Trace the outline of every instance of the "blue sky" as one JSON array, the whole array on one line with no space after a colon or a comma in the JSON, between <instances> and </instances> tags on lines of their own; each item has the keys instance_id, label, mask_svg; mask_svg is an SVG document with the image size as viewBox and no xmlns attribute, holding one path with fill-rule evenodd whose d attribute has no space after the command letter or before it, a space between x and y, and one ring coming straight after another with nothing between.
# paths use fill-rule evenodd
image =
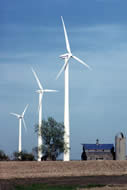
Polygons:
<instances>
[{"instance_id":1,"label":"blue sky","mask_svg":"<svg viewBox=\"0 0 127 190\"><path fill-rule=\"evenodd\" d=\"M126 136L127 132L127 54L127 15L126 10L127 4L126 0L68 0L37 0L24 0L20 1L16 0L5 0L0 2L0 95L0 149L6 150L4 151L10 154L18 149L18 119L8 114L11 112L21 113L28 102L29 106L25 116L25 120L28 128L27 134L22 127L23 137L22 136L23 145L23 149L30 151L37 145L37 137L34 131L34 126L38 121L38 115L37 111L38 103L38 94L35 92L38 88L37 84L31 71L31 66L35 69L44 88L58 89L60 93L45 94L43 101L43 118L47 118L48 116L52 116L57 120L62 122L64 114L64 73L56 82L55 78L63 64L63 60L59 59L59 55L66 53L64 35L60 16L62 15L64 19L70 43L71 49L73 53L92 67L92 71L87 70L85 67L73 60L70 61L70 119L71 141L71 159L80 159L81 149L82 151L81 143L94 143L98 137L101 143L114 143L114 138L117 132L122 131Z\"/></svg>"}]
</instances>

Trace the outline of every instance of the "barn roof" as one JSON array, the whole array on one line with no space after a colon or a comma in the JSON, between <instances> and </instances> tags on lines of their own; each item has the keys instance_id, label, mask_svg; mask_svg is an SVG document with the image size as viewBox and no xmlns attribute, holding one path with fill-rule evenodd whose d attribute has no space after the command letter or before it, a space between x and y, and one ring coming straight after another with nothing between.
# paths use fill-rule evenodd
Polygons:
<instances>
[{"instance_id":1,"label":"barn roof","mask_svg":"<svg viewBox=\"0 0 127 190\"><path fill-rule=\"evenodd\" d=\"M114 146L113 144L82 144L84 149L89 150L87 149L96 150L94 149L103 150L110 150L115 147Z\"/></svg>"}]
</instances>

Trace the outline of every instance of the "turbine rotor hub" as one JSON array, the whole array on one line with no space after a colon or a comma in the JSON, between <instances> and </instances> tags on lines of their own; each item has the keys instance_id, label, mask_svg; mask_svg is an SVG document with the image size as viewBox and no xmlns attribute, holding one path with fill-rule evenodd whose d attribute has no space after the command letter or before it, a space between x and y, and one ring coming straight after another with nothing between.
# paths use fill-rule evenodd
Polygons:
<instances>
[{"instance_id":1,"label":"turbine rotor hub","mask_svg":"<svg viewBox=\"0 0 127 190\"><path fill-rule=\"evenodd\" d=\"M35 91L40 94L41 93L42 95L43 91L43 90L40 89L40 90Z\"/></svg>"}]
</instances>

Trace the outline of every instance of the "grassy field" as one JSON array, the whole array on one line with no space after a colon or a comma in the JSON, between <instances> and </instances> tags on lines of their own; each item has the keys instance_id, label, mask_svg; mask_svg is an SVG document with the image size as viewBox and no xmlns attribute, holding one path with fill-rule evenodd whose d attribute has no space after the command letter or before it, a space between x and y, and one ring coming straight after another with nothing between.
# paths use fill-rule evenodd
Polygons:
<instances>
[{"instance_id":1,"label":"grassy field","mask_svg":"<svg viewBox=\"0 0 127 190\"><path fill-rule=\"evenodd\" d=\"M94 190L127 190L127 187L123 186L119 187L121 186L114 186L110 187L112 186L100 185L87 185L83 187L69 186L53 186L38 184L33 184L35 185L19 186L15 187L15 189L13 190L91 190L89 189Z\"/></svg>"},{"instance_id":2,"label":"grassy field","mask_svg":"<svg viewBox=\"0 0 127 190\"><path fill-rule=\"evenodd\" d=\"M38 184L33 184L35 185L25 186L19 186L15 187L15 190L78 190L82 188L80 188L75 186L53 186ZM88 187L88 189L96 187L102 187L105 185L89 185L82 187L83 190L84 188L87 189Z\"/></svg>"},{"instance_id":3,"label":"grassy field","mask_svg":"<svg viewBox=\"0 0 127 190\"><path fill-rule=\"evenodd\" d=\"M76 187L68 186L57 186L53 187L51 186L38 184L34 184L34 185L23 186L19 186L15 187L15 190L76 190L77 188Z\"/></svg>"}]
</instances>

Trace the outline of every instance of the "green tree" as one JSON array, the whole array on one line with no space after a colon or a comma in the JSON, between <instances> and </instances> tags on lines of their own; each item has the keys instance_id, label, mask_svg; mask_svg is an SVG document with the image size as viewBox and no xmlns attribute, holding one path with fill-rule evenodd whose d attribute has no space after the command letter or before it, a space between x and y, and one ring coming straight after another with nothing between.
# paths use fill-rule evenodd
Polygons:
<instances>
[{"instance_id":1,"label":"green tree","mask_svg":"<svg viewBox=\"0 0 127 190\"><path fill-rule=\"evenodd\" d=\"M64 142L64 127L63 123L58 122L54 119L52 117L48 117L47 122L46 120L42 120L42 126L41 131L43 142L42 148L43 155L42 160L48 160L46 159L52 160L56 160L56 159L60 154L64 152L64 150L67 151L67 147L65 143ZM36 125L35 128L35 132L38 132L38 125ZM35 149L37 153L38 148L36 147Z\"/></svg>"},{"instance_id":2,"label":"green tree","mask_svg":"<svg viewBox=\"0 0 127 190\"><path fill-rule=\"evenodd\" d=\"M5 154L3 150L0 150L0 161L5 161L9 160L9 157Z\"/></svg>"}]
</instances>

